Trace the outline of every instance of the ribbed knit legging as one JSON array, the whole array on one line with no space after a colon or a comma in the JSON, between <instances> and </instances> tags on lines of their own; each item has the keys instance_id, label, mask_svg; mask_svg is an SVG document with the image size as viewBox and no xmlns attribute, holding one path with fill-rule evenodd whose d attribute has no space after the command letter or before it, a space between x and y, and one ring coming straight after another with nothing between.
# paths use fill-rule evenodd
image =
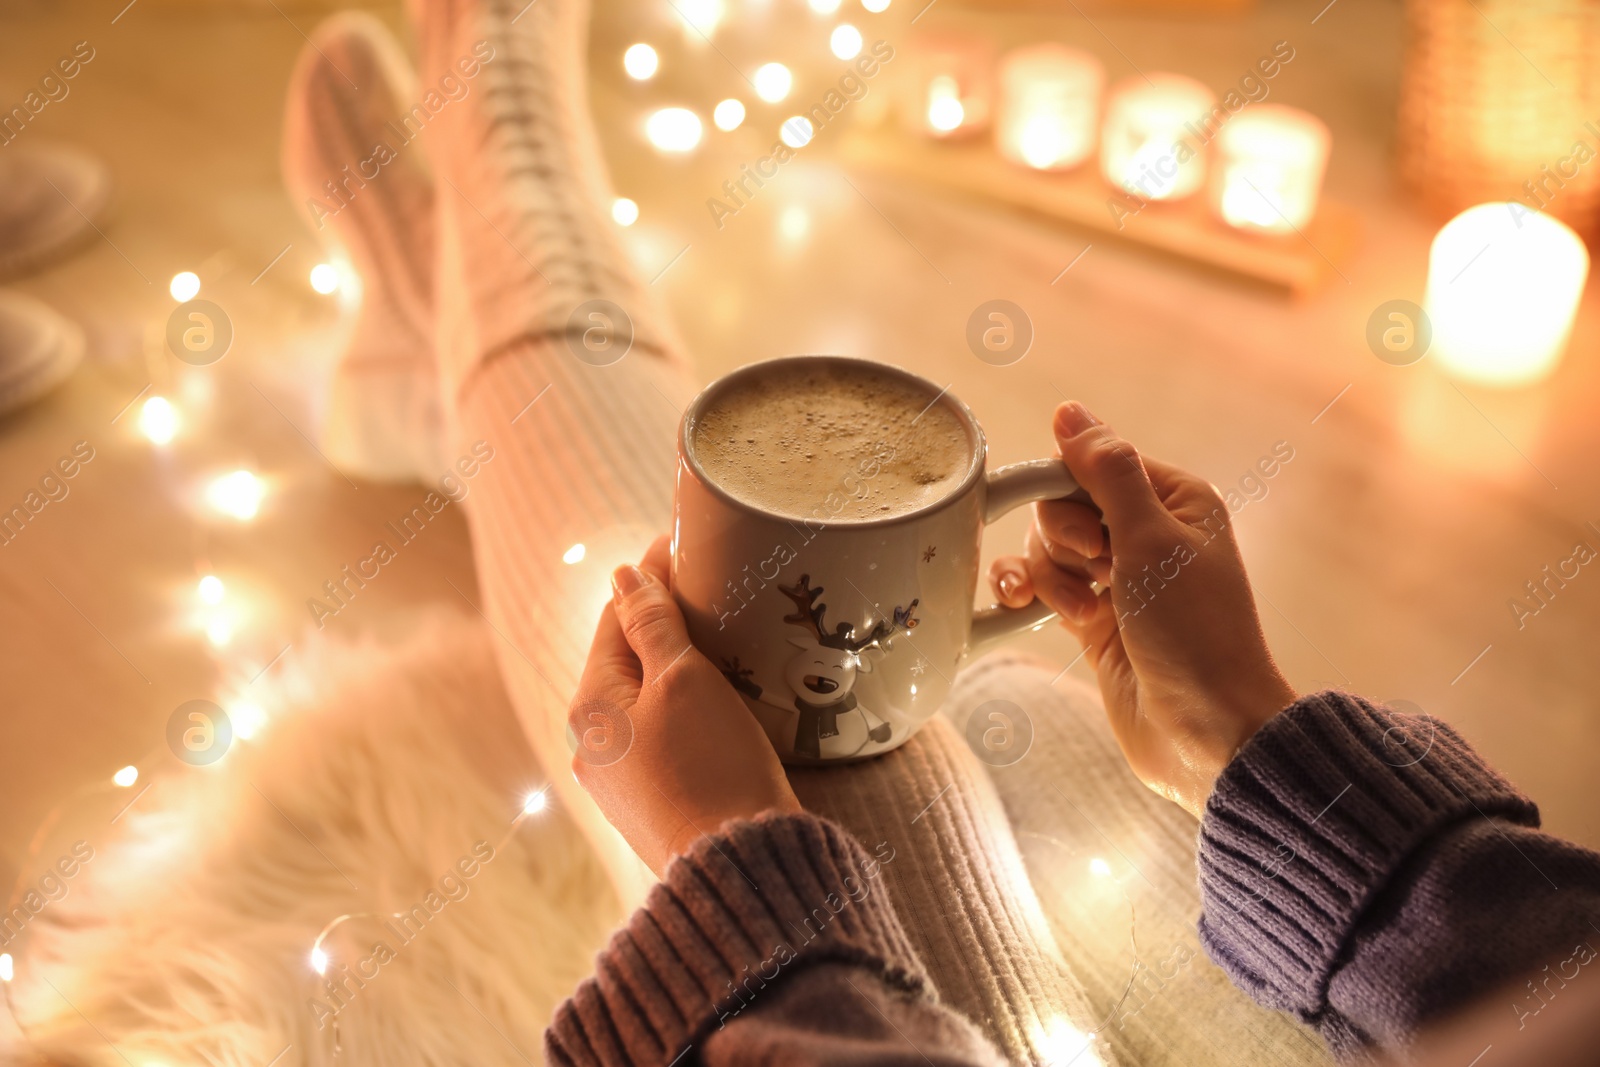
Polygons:
<instances>
[{"instance_id":1,"label":"ribbed knit legging","mask_svg":"<svg viewBox=\"0 0 1600 1067\"><path fill-rule=\"evenodd\" d=\"M502 669L532 745L542 760L559 803L578 820L604 857L626 905L635 902L650 876L570 777L566 714L614 565L635 559L670 523L675 435L682 409L699 385L651 290L634 276L607 214L611 191L586 108L583 65L588 9L579 0L414 0L423 85L433 84L462 57L493 49L470 96L443 109L427 132L439 203L441 374L456 453L484 440L495 450L467 500L484 614L498 635ZM951 722L940 719L888 756L859 765L793 773L794 786L805 805L846 825L870 847L887 841L897 857L886 869L892 896L945 1001L974 1019L1015 1062L1067 1063L1119 999L1130 967L1126 910L1108 913L1079 938L1093 997L1065 965L1006 812L1055 804L1044 782L1073 772L1060 766L1030 785L1021 764L996 783ZM1177 939L1191 948L1191 975L1203 967L1193 933L1192 822L1134 784L1113 749L1092 754L1112 769L1104 795L1081 799L1108 833L1138 831L1130 812L1154 813L1167 909L1178 918L1151 936L1163 952ZM951 711L958 718L983 696L972 687L1027 693L1030 714L1077 722L1071 703L1031 666L990 663L959 680ZM1070 872L1038 849L1052 895L1077 892L1090 868ZM1114 1062L1122 1028L1111 1024L1075 1062ZM1116 866L1106 885L1127 885L1131 872Z\"/></svg>"}]
</instances>

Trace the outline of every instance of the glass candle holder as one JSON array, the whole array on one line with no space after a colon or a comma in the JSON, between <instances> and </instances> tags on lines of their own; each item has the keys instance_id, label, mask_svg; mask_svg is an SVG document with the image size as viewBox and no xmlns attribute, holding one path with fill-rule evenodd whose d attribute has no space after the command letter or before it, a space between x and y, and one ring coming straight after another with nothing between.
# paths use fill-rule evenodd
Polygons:
<instances>
[{"instance_id":1,"label":"glass candle holder","mask_svg":"<svg viewBox=\"0 0 1600 1067\"><path fill-rule=\"evenodd\" d=\"M994 47L986 39L942 34L924 34L908 43L907 80L902 104L903 120L908 128L936 139L967 137L988 128L993 108Z\"/></svg>"},{"instance_id":2,"label":"glass candle holder","mask_svg":"<svg viewBox=\"0 0 1600 1067\"><path fill-rule=\"evenodd\" d=\"M1432 331L1431 352L1452 376L1490 385L1511 386L1534 382L1553 372L1563 354L1588 274L1589 256L1582 239L1566 224L1518 203L1488 203L1469 208L1446 224L1436 236L1431 247L1425 305Z\"/></svg>"},{"instance_id":3,"label":"glass candle holder","mask_svg":"<svg viewBox=\"0 0 1600 1067\"><path fill-rule=\"evenodd\" d=\"M1094 151L1105 73L1102 63L1089 53L1053 42L1018 48L1006 54L1000 65L998 77L1000 101L995 132L997 149L1006 159L1039 170L1066 170L1083 162Z\"/></svg>"},{"instance_id":4,"label":"glass candle holder","mask_svg":"<svg viewBox=\"0 0 1600 1067\"><path fill-rule=\"evenodd\" d=\"M1266 104L1251 106L1229 119L1216 136L1212 183L1213 205L1220 219L1241 230L1271 233L1291 233L1304 227L1314 217L1332 141L1327 126L1317 117L1295 108Z\"/></svg>"},{"instance_id":5,"label":"glass candle holder","mask_svg":"<svg viewBox=\"0 0 1600 1067\"><path fill-rule=\"evenodd\" d=\"M1111 185L1147 200L1178 200L1197 192L1204 183L1206 172L1204 128L1215 106L1216 96L1201 83L1176 74L1158 73L1146 78L1138 76L1121 81L1110 91L1102 132L1101 173Z\"/></svg>"}]
</instances>

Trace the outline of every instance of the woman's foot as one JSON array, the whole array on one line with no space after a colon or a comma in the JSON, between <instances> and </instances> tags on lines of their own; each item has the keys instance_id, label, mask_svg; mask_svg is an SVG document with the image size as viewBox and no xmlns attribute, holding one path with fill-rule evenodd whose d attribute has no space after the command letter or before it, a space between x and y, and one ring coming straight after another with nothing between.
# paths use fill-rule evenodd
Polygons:
<instances>
[{"instance_id":1,"label":"woman's foot","mask_svg":"<svg viewBox=\"0 0 1600 1067\"><path fill-rule=\"evenodd\" d=\"M335 258L347 262L360 307L345 349L333 371L321 445L333 463L347 473L377 481L433 480L447 467L434 346L435 203L433 187L413 110L427 106L398 44L375 17L349 11L329 19L316 30L298 60L289 85L283 147L283 168L288 189Z\"/></svg>"}]
</instances>

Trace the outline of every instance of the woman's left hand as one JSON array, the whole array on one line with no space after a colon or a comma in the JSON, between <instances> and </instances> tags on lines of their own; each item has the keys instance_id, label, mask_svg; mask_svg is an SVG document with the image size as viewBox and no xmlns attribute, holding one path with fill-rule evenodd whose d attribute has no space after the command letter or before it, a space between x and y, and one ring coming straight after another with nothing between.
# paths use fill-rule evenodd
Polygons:
<instances>
[{"instance_id":1,"label":"woman's left hand","mask_svg":"<svg viewBox=\"0 0 1600 1067\"><path fill-rule=\"evenodd\" d=\"M667 588L668 550L665 536L654 543L640 566L620 566L613 575L614 599L603 611L568 722L578 741L572 764L574 775L639 856L660 876L671 859L729 820L754 817L766 811L798 812L802 809L763 730L723 674L690 644L682 614Z\"/></svg>"}]
</instances>

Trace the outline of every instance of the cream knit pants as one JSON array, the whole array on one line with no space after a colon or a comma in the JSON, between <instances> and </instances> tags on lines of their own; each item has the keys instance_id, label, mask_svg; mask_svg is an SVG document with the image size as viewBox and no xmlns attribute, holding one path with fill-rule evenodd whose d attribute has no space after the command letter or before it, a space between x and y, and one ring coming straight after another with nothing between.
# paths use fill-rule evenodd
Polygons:
<instances>
[{"instance_id":1,"label":"cream knit pants","mask_svg":"<svg viewBox=\"0 0 1600 1067\"><path fill-rule=\"evenodd\" d=\"M586 106L583 62L588 12L581 0L413 0L422 84L431 86L475 58L474 88L431 118L424 141L435 180L439 375L452 456L493 448L467 499L484 614L499 638L499 662L521 720L561 805L577 819L606 862L625 904L638 900L650 877L570 776L566 715L613 566L634 559L669 525L675 437L681 409L700 386L652 291L635 276L609 221L610 186ZM1302 1062L1299 1032L1255 1011L1202 959L1196 942L1192 820L1138 786L1110 742L1095 696L1026 662L992 658L959 677L948 711L896 752L863 764L791 774L803 803L849 827L870 849L886 841L897 857L885 869L893 900L945 1001L975 1020L1015 1063ZM959 730L972 708L993 698L1013 701L1032 721L1037 740L1020 763L992 770L971 751Z\"/></svg>"}]
</instances>

